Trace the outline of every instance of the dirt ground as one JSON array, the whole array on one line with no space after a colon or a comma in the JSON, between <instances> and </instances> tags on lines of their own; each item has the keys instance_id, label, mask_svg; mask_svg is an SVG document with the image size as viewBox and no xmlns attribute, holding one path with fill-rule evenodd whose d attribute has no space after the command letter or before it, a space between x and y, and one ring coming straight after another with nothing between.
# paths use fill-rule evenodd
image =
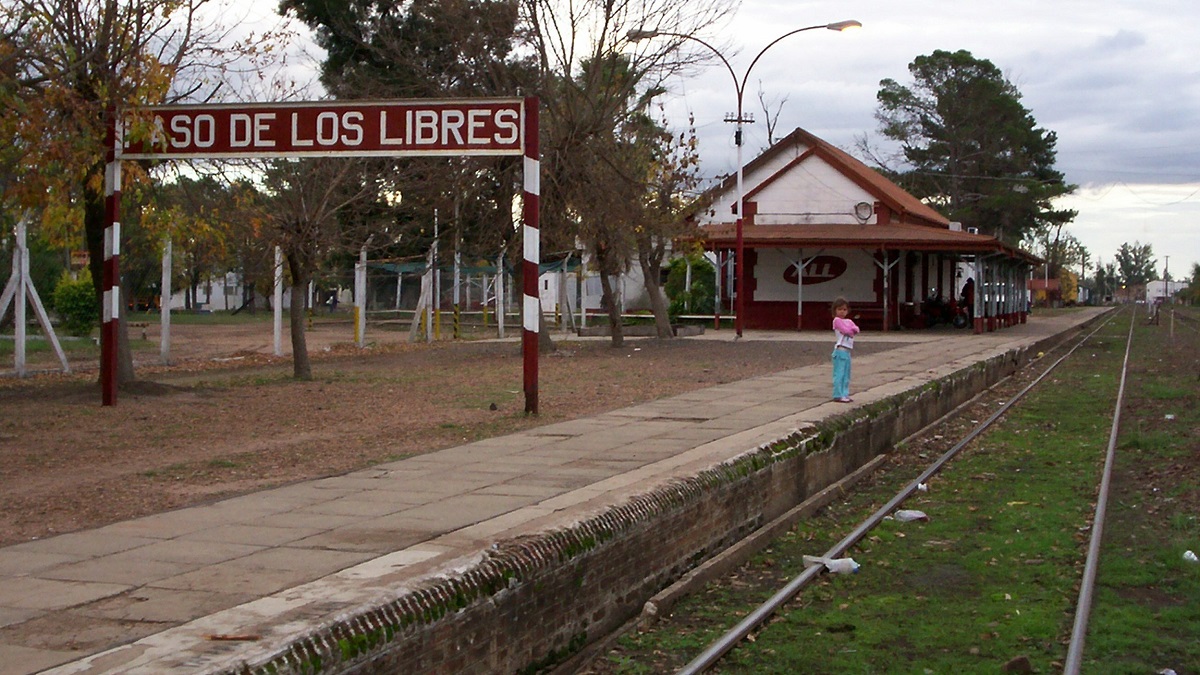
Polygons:
<instances>
[{"instance_id":1,"label":"dirt ground","mask_svg":"<svg viewBox=\"0 0 1200 675\"><path fill-rule=\"evenodd\" d=\"M539 416L525 416L520 348L516 342L448 342L408 345L406 332L369 331L371 343L365 351L354 347L349 322L317 324L308 337L315 378L304 382L291 379L291 356L274 357L270 324L172 326L171 367L159 366L158 325L130 328L135 341L145 329L148 338L134 347L139 381L120 391L117 406L101 407L94 361L73 364L75 375L45 374L26 379L0 378L0 546L81 529L264 488L329 475L531 427L594 414L721 383L824 361L830 352L825 342L627 339L625 348L613 349L607 341L569 341L540 359ZM30 357L30 369L55 367L53 354ZM863 344L862 353L890 346Z\"/></svg>"}]
</instances>

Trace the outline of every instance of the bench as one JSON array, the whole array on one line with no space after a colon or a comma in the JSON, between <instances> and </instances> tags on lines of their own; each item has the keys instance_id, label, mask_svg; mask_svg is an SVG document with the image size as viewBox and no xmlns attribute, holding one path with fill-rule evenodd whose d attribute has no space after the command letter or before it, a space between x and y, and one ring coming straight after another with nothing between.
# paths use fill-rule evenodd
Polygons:
<instances>
[{"instance_id":1,"label":"bench","mask_svg":"<svg viewBox=\"0 0 1200 675\"><path fill-rule=\"evenodd\" d=\"M849 316L860 328L872 330L882 330L883 322L883 308L882 304L868 304L860 305L852 304Z\"/></svg>"}]
</instances>

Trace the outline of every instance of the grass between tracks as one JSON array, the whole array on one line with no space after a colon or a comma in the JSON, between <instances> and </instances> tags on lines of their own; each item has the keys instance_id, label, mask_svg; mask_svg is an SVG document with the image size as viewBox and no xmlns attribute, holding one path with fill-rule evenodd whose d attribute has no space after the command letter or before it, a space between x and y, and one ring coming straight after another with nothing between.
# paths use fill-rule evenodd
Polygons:
<instances>
[{"instance_id":1,"label":"grass between tracks","mask_svg":"<svg viewBox=\"0 0 1200 675\"><path fill-rule=\"evenodd\" d=\"M901 507L927 512L929 522L886 521L848 554L863 566L858 575L824 575L719 664L718 673L994 673L1015 657L1026 656L1033 672L1059 672L1065 659L1124 352L1129 315L1124 314L1101 331L996 426L969 447ZM1194 335L1191 350L1165 345L1162 327L1141 326L1139 316L1131 376L1115 481L1129 487L1112 495L1084 673L1152 673L1168 666L1183 674L1200 662L1194 627L1200 624L1200 566L1181 559L1184 548L1197 549L1196 496L1196 432L1199 428ZM895 451L891 467L848 498L801 524L729 579L716 582L676 607L671 617L649 631L627 636L593 672L655 673L676 670L801 570L801 555L820 555L888 499L939 453L918 444ZM1141 474L1160 480L1158 490L1147 494L1138 488ZM987 411L976 408L971 413L980 420ZM1174 413L1170 424L1157 422Z\"/></svg>"}]
</instances>

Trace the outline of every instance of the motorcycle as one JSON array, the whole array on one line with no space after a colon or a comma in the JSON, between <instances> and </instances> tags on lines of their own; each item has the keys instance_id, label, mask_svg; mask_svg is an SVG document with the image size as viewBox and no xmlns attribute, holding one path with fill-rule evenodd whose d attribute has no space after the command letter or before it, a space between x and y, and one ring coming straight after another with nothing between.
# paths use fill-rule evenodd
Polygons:
<instances>
[{"instance_id":1,"label":"motorcycle","mask_svg":"<svg viewBox=\"0 0 1200 675\"><path fill-rule=\"evenodd\" d=\"M958 328L965 328L970 322L966 312L966 307L952 299L946 300L936 291L931 293L922 306L922 313L925 319L926 325L931 327L940 324L948 324Z\"/></svg>"}]
</instances>

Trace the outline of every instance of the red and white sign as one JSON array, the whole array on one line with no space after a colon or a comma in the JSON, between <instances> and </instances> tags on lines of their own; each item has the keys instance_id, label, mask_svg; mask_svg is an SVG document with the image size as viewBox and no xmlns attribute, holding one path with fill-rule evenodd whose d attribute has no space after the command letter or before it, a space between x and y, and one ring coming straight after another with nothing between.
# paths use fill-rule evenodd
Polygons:
<instances>
[{"instance_id":1,"label":"red and white sign","mask_svg":"<svg viewBox=\"0 0 1200 675\"><path fill-rule=\"evenodd\" d=\"M155 159L325 156L511 155L523 154L524 99L411 100L356 102L316 102L269 104L188 105L147 108L148 128L128 122L120 155L121 159Z\"/></svg>"}]
</instances>

